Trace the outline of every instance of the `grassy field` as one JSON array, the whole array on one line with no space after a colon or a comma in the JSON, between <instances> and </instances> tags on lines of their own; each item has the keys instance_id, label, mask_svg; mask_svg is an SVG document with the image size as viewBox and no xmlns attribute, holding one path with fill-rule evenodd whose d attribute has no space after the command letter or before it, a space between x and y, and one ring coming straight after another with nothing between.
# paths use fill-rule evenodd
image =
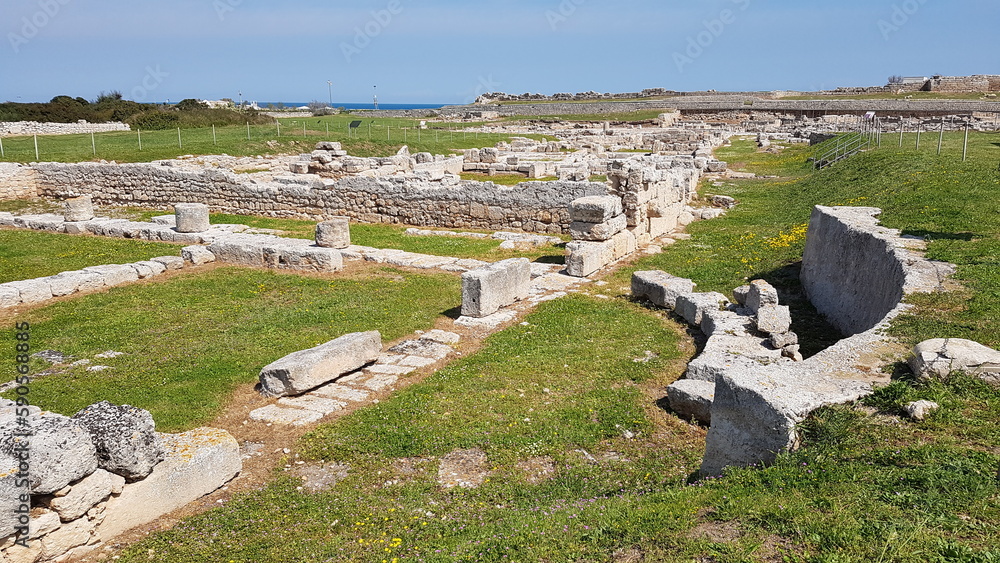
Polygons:
<instances>
[{"instance_id":1,"label":"grassy field","mask_svg":"<svg viewBox=\"0 0 1000 563\"><path fill-rule=\"evenodd\" d=\"M1000 522L1000 428L1000 389L961 376L934 383L915 382L901 369L892 383L856 405L819 410L803 425L803 449L781 456L772 467L730 469L723 478L696 480L705 431L657 407L665 386L678 377L691 353L679 324L628 299L628 276L635 269L661 268L698 281L700 291L726 291L761 276L778 285L784 300L794 302L798 326L814 352L831 334L802 303L796 272L813 204L882 206L884 224L929 240L929 257L956 263L963 292L911 298L917 309L895 322L894 332L906 342L956 335L1000 347L1000 170L1000 135L974 134L968 162L961 162L961 135L949 134L943 156L888 145L816 173L809 165L810 148L796 146L776 155L757 152L751 141L738 141L718 154L736 167L779 177L701 186L701 192L733 195L741 204L723 218L690 226L691 237L608 278L606 285L541 305L525 322L488 338L483 348L384 401L314 430L293 447L304 459L348 465L347 477L325 492L307 493L280 466L266 488L237 495L225 506L188 519L123 551L120 562L405 561L687 562L942 562L989 563L1000 561L996 532ZM263 314L240 316L255 301L253 281L235 284L228 269L217 278L170 295L201 296L214 306L182 310L187 320L205 308L234 323L226 331L208 333L221 349L281 337L281 317L248 338L241 326L257 327ZM130 311L133 301L95 302L85 310L64 304L37 310L39 327L73 325L88 316L103 324L68 343L98 341L87 350L107 349L100 334L133 334L106 311ZM435 482L442 455L474 447L487 455L488 479L477 489L444 489ZM917 398L937 401L942 408L921 424L900 417L902 405ZM400 295L398 305L360 291L350 298L368 300L374 310L413 307ZM300 293L263 294L282 302L282 313L299 321L304 305L286 302ZM330 320L311 305L304 325L315 331ZM53 397L89 392L83 387L53 390ZM112 300L137 287L92 297ZM449 297L425 314L455 306ZM169 315L170 310L154 309L138 318ZM186 362L203 363L180 344ZM182 416L164 405L163 416Z\"/></svg>"},{"instance_id":2,"label":"grassy field","mask_svg":"<svg viewBox=\"0 0 1000 563\"><path fill-rule=\"evenodd\" d=\"M211 128L171 130L119 132L90 135L65 135L43 136L38 137L39 155L37 159L32 136L3 138L4 155L0 161L17 162L49 161L58 162L75 162L95 160L114 160L120 162L143 162L187 155L229 154L235 156L249 156L267 154L297 154L312 151L318 141L340 141L353 156L392 156L404 145L409 146L411 153L424 152L447 154L469 148L492 146L501 141L510 141L510 136L465 131L471 125L462 123L430 122L427 129L419 129L419 120L396 118L363 118L345 113L333 116L302 118L282 118L269 125L238 126L217 127L214 132ZM353 121L361 121L361 127L352 130L348 127Z\"/></svg>"},{"instance_id":3,"label":"grassy field","mask_svg":"<svg viewBox=\"0 0 1000 563\"><path fill-rule=\"evenodd\" d=\"M222 266L207 273L183 273L164 281L127 286L43 307L18 317L18 322L31 322L34 349L51 349L113 367L112 371L90 372L80 365L63 373L35 379L31 386L32 404L67 415L102 399L149 409L162 432L189 429L211 420L225 404L235 385L255 381L261 367L293 351L309 348L350 332L381 330L385 342L432 326L436 318L460 304L459 278L451 275L413 275L389 268L369 270L365 273L312 277ZM127 354L118 358L101 360L94 355L112 350ZM33 374L48 366L40 360L34 360ZM4 327L5 341L13 341L11 327ZM3 360L13 374L12 358Z\"/></svg>"},{"instance_id":4,"label":"grassy field","mask_svg":"<svg viewBox=\"0 0 1000 563\"><path fill-rule=\"evenodd\" d=\"M84 236L72 236L32 231L0 229L0 283L37 278L86 267L107 264L125 264L167 255L179 256L181 245L141 241L109 239Z\"/></svg>"}]
</instances>

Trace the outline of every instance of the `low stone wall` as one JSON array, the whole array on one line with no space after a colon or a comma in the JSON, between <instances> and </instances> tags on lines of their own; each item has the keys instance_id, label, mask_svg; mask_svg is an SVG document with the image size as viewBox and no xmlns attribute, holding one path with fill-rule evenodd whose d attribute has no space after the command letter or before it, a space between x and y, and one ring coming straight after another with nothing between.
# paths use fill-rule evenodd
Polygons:
<instances>
[{"instance_id":1,"label":"low stone wall","mask_svg":"<svg viewBox=\"0 0 1000 563\"><path fill-rule=\"evenodd\" d=\"M0 163L0 201L18 199L25 199L37 197L37 178L35 172L31 167L14 163Z\"/></svg>"},{"instance_id":2,"label":"low stone wall","mask_svg":"<svg viewBox=\"0 0 1000 563\"><path fill-rule=\"evenodd\" d=\"M178 169L163 163L129 164L82 163L77 164L41 163L35 165L39 196L58 198L89 194L97 204L161 207L180 202L205 203L218 212L320 220L328 216L346 216L364 223L387 223L490 230L516 230L555 234L569 231L568 205L579 197L604 194L607 190L605 184L586 182L528 182L509 187L486 182L468 182L445 186L399 178L347 178L336 181L304 176L280 178L276 182L260 183L226 171L212 170L191 171Z\"/></svg>"},{"instance_id":3,"label":"low stone wall","mask_svg":"<svg viewBox=\"0 0 1000 563\"><path fill-rule=\"evenodd\" d=\"M60 123L25 121L18 122L0 122L0 136L34 135L32 134L46 135L84 134L93 133L131 131L130 125L120 122L98 123L89 123L85 121L73 123Z\"/></svg>"},{"instance_id":4,"label":"low stone wall","mask_svg":"<svg viewBox=\"0 0 1000 563\"><path fill-rule=\"evenodd\" d=\"M897 231L879 226L877 217L882 211L876 208L816 206L811 217L803 259L801 278L807 296L820 313L845 335L853 335L870 329L898 305L908 287L919 284L919 280L929 273L913 266L922 263L915 255L904 247Z\"/></svg>"}]
</instances>

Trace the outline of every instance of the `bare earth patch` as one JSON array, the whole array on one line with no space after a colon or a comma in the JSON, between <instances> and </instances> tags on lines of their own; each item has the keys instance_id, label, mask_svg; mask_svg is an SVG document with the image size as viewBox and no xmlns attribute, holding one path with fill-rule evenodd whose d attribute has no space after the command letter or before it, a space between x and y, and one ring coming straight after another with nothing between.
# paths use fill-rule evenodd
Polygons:
<instances>
[{"instance_id":1,"label":"bare earth patch","mask_svg":"<svg viewBox=\"0 0 1000 563\"><path fill-rule=\"evenodd\" d=\"M471 449L467 450L457 450L446 455L441 460L438 472L438 482L445 488L461 487L466 488L476 488L482 484L489 475L486 453L480 449Z\"/></svg>"}]
</instances>

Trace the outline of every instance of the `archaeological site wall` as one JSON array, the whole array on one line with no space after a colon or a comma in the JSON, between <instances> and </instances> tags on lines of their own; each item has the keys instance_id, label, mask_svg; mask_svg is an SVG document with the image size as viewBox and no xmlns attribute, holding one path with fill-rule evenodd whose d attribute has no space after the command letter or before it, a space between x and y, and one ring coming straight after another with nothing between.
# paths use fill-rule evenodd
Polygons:
<instances>
[{"instance_id":1,"label":"archaeological site wall","mask_svg":"<svg viewBox=\"0 0 1000 563\"><path fill-rule=\"evenodd\" d=\"M523 183L512 187L496 185L490 182L467 182L450 185L414 182L405 178L371 178L357 177L325 181L314 175L263 183L221 170L183 170L163 164L42 163L35 165L38 196L59 198L91 194L95 203L164 208L179 202L202 203L219 212L293 218L318 219L328 216L347 216L361 222L494 230L510 229L553 234L569 232L569 203L580 197L605 194L608 188L602 183L560 181Z\"/></svg>"},{"instance_id":2,"label":"archaeological site wall","mask_svg":"<svg viewBox=\"0 0 1000 563\"><path fill-rule=\"evenodd\" d=\"M37 197L37 178L34 170L30 167L14 163L0 163L0 201L5 200L24 199Z\"/></svg>"},{"instance_id":3,"label":"archaeological site wall","mask_svg":"<svg viewBox=\"0 0 1000 563\"><path fill-rule=\"evenodd\" d=\"M31 135L55 135L131 131L130 125L120 122L100 123L90 123L83 121L72 123L60 123L25 121L18 122L0 122L0 136Z\"/></svg>"}]
</instances>

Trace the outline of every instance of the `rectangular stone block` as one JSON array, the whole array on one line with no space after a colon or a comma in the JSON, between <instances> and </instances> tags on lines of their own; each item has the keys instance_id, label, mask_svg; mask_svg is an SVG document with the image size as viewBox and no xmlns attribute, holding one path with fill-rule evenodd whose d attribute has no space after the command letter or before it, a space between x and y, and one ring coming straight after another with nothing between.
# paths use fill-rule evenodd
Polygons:
<instances>
[{"instance_id":1,"label":"rectangular stone block","mask_svg":"<svg viewBox=\"0 0 1000 563\"><path fill-rule=\"evenodd\" d=\"M265 266L263 249L272 239L265 242L258 237L237 235L226 237L211 244L207 249L216 256L216 261L252 267L261 267Z\"/></svg>"},{"instance_id":2,"label":"rectangular stone block","mask_svg":"<svg viewBox=\"0 0 1000 563\"><path fill-rule=\"evenodd\" d=\"M138 281L139 276L135 269L128 265L102 265L102 266L85 267L82 271L86 272L99 274L103 279L105 285L111 287L133 282Z\"/></svg>"},{"instance_id":3,"label":"rectangular stone block","mask_svg":"<svg viewBox=\"0 0 1000 563\"><path fill-rule=\"evenodd\" d=\"M68 199L64 202L64 219L68 222L78 222L90 220L94 218L94 209L91 195Z\"/></svg>"},{"instance_id":4,"label":"rectangular stone block","mask_svg":"<svg viewBox=\"0 0 1000 563\"><path fill-rule=\"evenodd\" d=\"M613 253L613 244L606 242L573 241L567 244L566 270L568 275L576 277L586 277L596 272L614 260Z\"/></svg>"},{"instance_id":5,"label":"rectangular stone block","mask_svg":"<svg viewBox=\"0 0 1000 563\"><path fill-rule=\"evenodd\" d=\"M636 237L631 231L623 230L612 237L610 240L613 250L613 258L617 260L629 255L636 251L638 248Z\"/></svg>"},{"instance_id":6,"label":"rectangular stone block","mask_svg":"<svg viewBox=\"0 0 1000 563\"><path fill-rule=\"evenodd\" d=\"M501 308L527 297L530 284L530 262L525 258L516 258L502 261L467 272L462 274L462 316L481 318L497 312Z\"/></svg>"},{"instance_id":7,"label":"rectangular stone block","mask_svg":"<svg viewBox=\"0 0 1000 563\"><path fill-rule=\"evenodd\" d=\"M20 291L15 287L7 283L3 284L0 284L0 308L7 308L19 305L21 301Z\"/></svg>"},{"instance_id":8,"label":"rectangular stone block","mask_svg":"<svg viewBox=\"0 0 1000 563\"><path fill-rule=\"evenodd\" d=\"M382 351L381 336L377 330L369 332L348 334L313 348L292 353L264 367L260 373L260 388L262 393L273 396L288 396L299 395L317 387L331 382L376 360Z\"/></svg>"},{"instance_id":9,"label":"rectangular stone block","mask_svg":"<svg viewBox=\"0 0 1000 563\"><path fill-rule=\"evenodd\" d=\"M570 226L570 233L574 240L597 241L599 242L608 240L626 228L627 222L625 215L619 215L601 223L593 223L573 222Z\"/></svg>"},{"instance_id":10,"label":"rectangular stone block","mask_svg":"<svg viewBox=\"0 0 1000 563\"><path fill-rule=\"evenodd\" d=\"M706 293L691 293L682 295L677 298L675 312L684 319L691 325L695 327L701 327L703 316L709 311L716 311L721 309L728 303L728 299L720 293L714 292Z\"/></svg>"},{"instance_id":11,"label":"rectangular stone block","mask_svg":"<svg viewBox=\"0 0 1000 563\"><path fill-rule=\"evenodd\" d=\"M12 282L5 284L19 291L21 303L28 304L33 304L49 300L53 298L51 287L47 279L43 278L38 279Z\"/></svg>"},{"instance_id":12,"label":"rectangular stone block","mask_svg":"<svg viewBox=\"0 0 1000 563\"><path fill-rule=\"evenodd\" d=\"M645 298L657 306L673 310L676 306L677 298L683 295L694 293L695 283L691 280L677 277L662 271L640 271L633 274L631 282L632 296L639 299Z\"/></svg>"},{"instance_id":13,"label":"rectangular stone block","mask_svg":"<svg viewBox=\"0 0 1000 563\"><path fill-rule=\"evenodd\" d=\"M311 246L303 247L268 247L264 249L264 261L269 267L292 270L322 272L335 272L343 270L343 258L341 252L332 248L323 248Z\"/></svg>"}]
</instances>

